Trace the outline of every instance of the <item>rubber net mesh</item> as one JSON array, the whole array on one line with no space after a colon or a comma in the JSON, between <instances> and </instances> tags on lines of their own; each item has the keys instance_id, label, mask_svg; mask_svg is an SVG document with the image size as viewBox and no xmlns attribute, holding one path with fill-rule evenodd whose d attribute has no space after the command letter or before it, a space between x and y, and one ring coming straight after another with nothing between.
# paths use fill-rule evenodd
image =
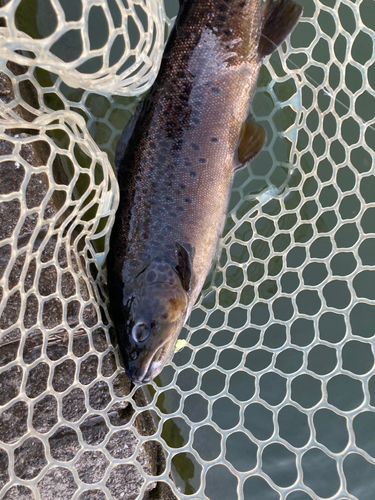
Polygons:
<instances>
[{"instance_id":1,"label":"rubber net mesh","mask_svg":"<svg viewBox=\"0 0 375 500\"><path fill-rule=\"evenodd\" d=\"M375 389L374 364L375 306L375 181L373 160L375 147L375 5L373 1L303 0L304 15L288 41L263 64L251 112L268 132L267 146L253 162L236 174L229 212L218 259L182 336L188 342L159 377L144 389L133 387L125 378L108 313L108 298L105 286L105 261L109 234L118 201L118 190L111 164L115 144L125 123L134 111L140 94L150 86L157 72L167 32L178 6L168 4L167 17L162 3L155 0L17 0L0 3L0 93L1 100L0 123L0 300L0 497L6 499L81 500L169 498L273 500L346 499L372 500L375 489Z\"/></svg>"}]
</instances>

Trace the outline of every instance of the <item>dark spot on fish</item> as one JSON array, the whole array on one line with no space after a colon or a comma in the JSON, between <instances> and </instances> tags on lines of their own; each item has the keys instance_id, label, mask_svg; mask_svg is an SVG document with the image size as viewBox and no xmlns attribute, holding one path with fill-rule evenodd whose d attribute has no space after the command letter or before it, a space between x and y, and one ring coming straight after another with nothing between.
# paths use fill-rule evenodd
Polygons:
<instances>
[{"instance_id":1,"label":"dark spot on fish","mask_svg":"<svg viewBox=\"0 0 375 500\"><path fill-rule=\"evenodd\" d=\"M167 224L166 229L171 232L172 230L173 232L173 226L169 225L168 226Z\"/></svg>"},{"instance_id":2,"label":"dark spot on fish","mask_svg":"<svg viewBox=\"0 0 375 500\"><path fill-rule=\"evenodd\" d=\"M193 201L191 199L187 198L185 198L185 202L187 203L191 203Z\"/></svg>"},{"instance_id":3,"label":"dark spot on fish","mask_svg":"<svg viewBox=\"0 0 375 500\"><path fill-rule=\"evenodd\" d=\"M210 142L217 143L218 142L218 138L214 137L213 136L210 140L212 141Z\"/></svg>"},{"instance_id":4,"label":"dark spot on fish","mask_svg":"<svg viewBox=\"0 0 375 500\"><path fill-rule=\"evenodd\" d=\"M156 277L156 273L154 271L150 271L147 276L147 280L148 282L152 282Z\"/></svg>"},{"instance_id":5,"label":"dark spot on fish","mask_svg":"<svg viewBox=\"0 0 375 500\"><path fill-rule=\"evenodd\" d=\"M170 202L172 199L170 196L167 196L166 199L166 201Z\"/></svg>"},{"instance_id":6,"label":"dark spot on fish","mask_svg":"<svg viewBox=\"0 0 375 500\"><path fill-rule=\"evenodd\" d=\"M156 144L154 142L150 142L150 147L151 149L155 149L156 148Z\"/></svg>"},{"instance_id":7,"label":"dark spot on fish","mask_svg":"<svg viewBox=\"0 0 375 500\"><path fill-rule=\"evenodd\" d=\"M220 89L216 87L215 86L212 90L212 91L214 94L218 94L220 93Z\"/></svg>"},{"instance_id":8,"label":"dark spot on fish","mask_svg":"<svg viewBox=\"0 0 375 500\"><path fill-rule=\"evenodd\" d=\"M228 7L224 4L223 4L219 6L219 11L224 12L226 11Z\"/></svg>"},{"instance_id":9,"label":"dark spot on fish","mask_svg":"<svg viewBox=\"0 0 375 500\"><path fill-rule=\"evenodd\" d=\"M247 2L242 2L238 4L240 8L241 8L245 7L246 3Z\"/></svg>"},{"instance_id":10,"label":"dark spot on fish","mask_svg":"<svg viewBox=\"0 0 375 500\"><path fill-rule=\"evenodd\" d=\"M190 177L193 178L196 176L196 172L193 171L189 173Z\"/></svg>"},{"instance_id":11,"label":"dark spot on fish","mask_svg":"<svg viewBox=\"0 0 375 500\"><path fill-rule=\"evenodd\" d=\"M182 71L178 71L177 73L177 77L179 78L183 78L185 77L185 73Z\"/></svg>"},{"instance_id":12,"label":"dark spot on fish","mask_svg":"<svg viewBox=\"0 0 375 500\"><path fill-rule=\"evenodd\" d=\"M228 29L224 31L224 34L228 36L230 36L232 33L233 32L229 29Z\"/></svg>"},{"instance_id":13,"label":"dark spot on fish","mask_svg":"<svg viewBox=\"0 0 375 500\"><path fill-rule=\"evenodd\" d=\"M186 185L184 184L180 184L180 186L178 186L182 189L185 189L186 187Z\"/></svg>"},{"instance_id":14,"label":"dark spot on fish","mask_svg":"<svg viewBox=\"0 0 375 500\"><path fill-rule=\"evenodd\" d=\"M189 158L184 158L184 165L186 166L190 166L192 164Z\"/></svg>"},{"instance_id":15,"label":"dark spot on fish","mask_svg":"<svg viewBox=\"0 0 375 500\"><path fill-rule=\"evenodd\" d=\"M193 143L192 142L191 147L193 150L197 151L199 150L199 146L195 143Z\"/></svg>"},{"instance_id":16,"label":"dark spot on fish","mask_svg":"<svg viewBox=\"0 0 375 500\"><path fill-rule=\"evenodd\" d=\"M143 194L147 194L148 193L148 189L146 188L145 187L142 191Z\"/></svg>"},{"instance_id":17,"label":"dark spot on fish","mask_svg":"<svg viewBox=\"0 0 375 500\"><path fill-rule=\"evenodd\" d=\"M200 122L201 121L197 118L193 118L192 120L193 124L198 125Z\"/></svg>"},{"instance_id":18,"label":"dark spot on fish","mask_svg":"<svg viewBox=\"0 0 375 500\"><path fill-rule=\"evenodd\" d=\"M205 158L201 158L200 157L199 162L202 164L206 162L206 159Z\"/></svg>"},{"instance_id":19,"label":"dark spot on fish","mask_svg":"<svg viewBox=\"0 0 375 500\"><path fill-rule=\"evenodd\" d=\"M226 20L226 16L222 15L220 15L219 14L218 19L220 22L225 22Z\"/></svg>"},{"instance_id":20,"label":"dark spot on fish","mask_svg":"<svg viewBox=\"0 0 375 500\"><path fill-rule=\"evenodd\" d=\"M181 59L183 60L181 61L185 61L185 62L189 60L189 55L187 54L183 54Z\"/></svg>"},{"instance_id":21,"label":"dark spot on fish","mask_svg":"<svg viewBox=\"0 0 375 500\"><path fill-rule=\"evenodd\" d=\"M181 206L178 206L177 209L177 210L181 212L185 209Z\"/></svg>"}]
</instances>

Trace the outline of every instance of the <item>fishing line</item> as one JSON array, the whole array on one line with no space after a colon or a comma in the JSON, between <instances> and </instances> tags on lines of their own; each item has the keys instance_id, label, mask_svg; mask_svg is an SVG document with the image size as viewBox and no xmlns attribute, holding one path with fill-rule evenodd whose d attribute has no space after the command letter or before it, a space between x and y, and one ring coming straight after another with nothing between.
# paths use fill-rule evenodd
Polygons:
<instances>
[{"instance_id":1,"label":"fishing line","mask_svg":"<svg viewBox=\"0 0 375 500\"><path fill-rule=\"evenodd\" d=\"M328 96L343 107L343 108L349 112L352 110L345 104L341 100L334 96L333 89L331 93L325 85L321 90L322 90L324 94ZM318 89L320 85L315 79L307 74L305 69L303 73L305 77L309 82L313 84L315 89ZM288 61L294 68L300 71L303 69L299 67L294 63L289 57ZM268 40L277 50L278 46L263 33L261 36ZM365 126L367 122L361 117L357 113L356 115L361 121ZM375 125L367 125L371 130L375 131Z\"/></svg>"}]
</instances>

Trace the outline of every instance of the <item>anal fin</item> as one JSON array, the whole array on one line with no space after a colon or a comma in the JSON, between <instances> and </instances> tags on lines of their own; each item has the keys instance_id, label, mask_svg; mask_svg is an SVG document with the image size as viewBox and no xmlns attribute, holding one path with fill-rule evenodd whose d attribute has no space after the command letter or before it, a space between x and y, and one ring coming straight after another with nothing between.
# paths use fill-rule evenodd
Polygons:
<instances>
[{"instance_id":1,"label":"anal fin","mask_svg":"<svg viewBox=\"0 0 375 500\"><path fill-rule=\"evenodd\" d=\"M302 7L292 0L269 0L261 7L261 14L263 21L258 50L260 56L264 57L272 53L285 39L292 31L297 23L302 12Z\"/></svg>"},{"instance_id":2,"label":"anal fin","mask_svg":"<svg viewBox=\"0 0 375 500\"><path fill-rule=\"evenodd\" d=\"M260 152L263 147L266 140L266 132L261 126L257 124L251 119L247 119L243 124L242 127L238 146L236 168L239 168L252 159Z\"/></svg>"}]
</instances>

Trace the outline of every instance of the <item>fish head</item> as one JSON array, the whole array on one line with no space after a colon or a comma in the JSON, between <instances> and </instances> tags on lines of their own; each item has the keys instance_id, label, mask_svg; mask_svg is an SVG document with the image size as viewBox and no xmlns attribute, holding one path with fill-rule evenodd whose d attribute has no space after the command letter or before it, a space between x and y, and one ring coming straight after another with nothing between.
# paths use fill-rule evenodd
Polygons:
<instances>
[{"instance_id":1,"label":"fish head","mask_svg":"<svg viewBox=\"0 0 375 500\"><path fill-rule=\"evenodd\" d=\"M137 383L147 383L157 376L173 356L175 343L186 319L189 301L188 293L184 288L182 280L176 269L166 262L153 262L138 275L131 285L124 288L124 304L125 308L124 321L122 325L117 324L117 331L120 349L124 362L127 375L131 380Z\"/></svg>"}]
</instances>

